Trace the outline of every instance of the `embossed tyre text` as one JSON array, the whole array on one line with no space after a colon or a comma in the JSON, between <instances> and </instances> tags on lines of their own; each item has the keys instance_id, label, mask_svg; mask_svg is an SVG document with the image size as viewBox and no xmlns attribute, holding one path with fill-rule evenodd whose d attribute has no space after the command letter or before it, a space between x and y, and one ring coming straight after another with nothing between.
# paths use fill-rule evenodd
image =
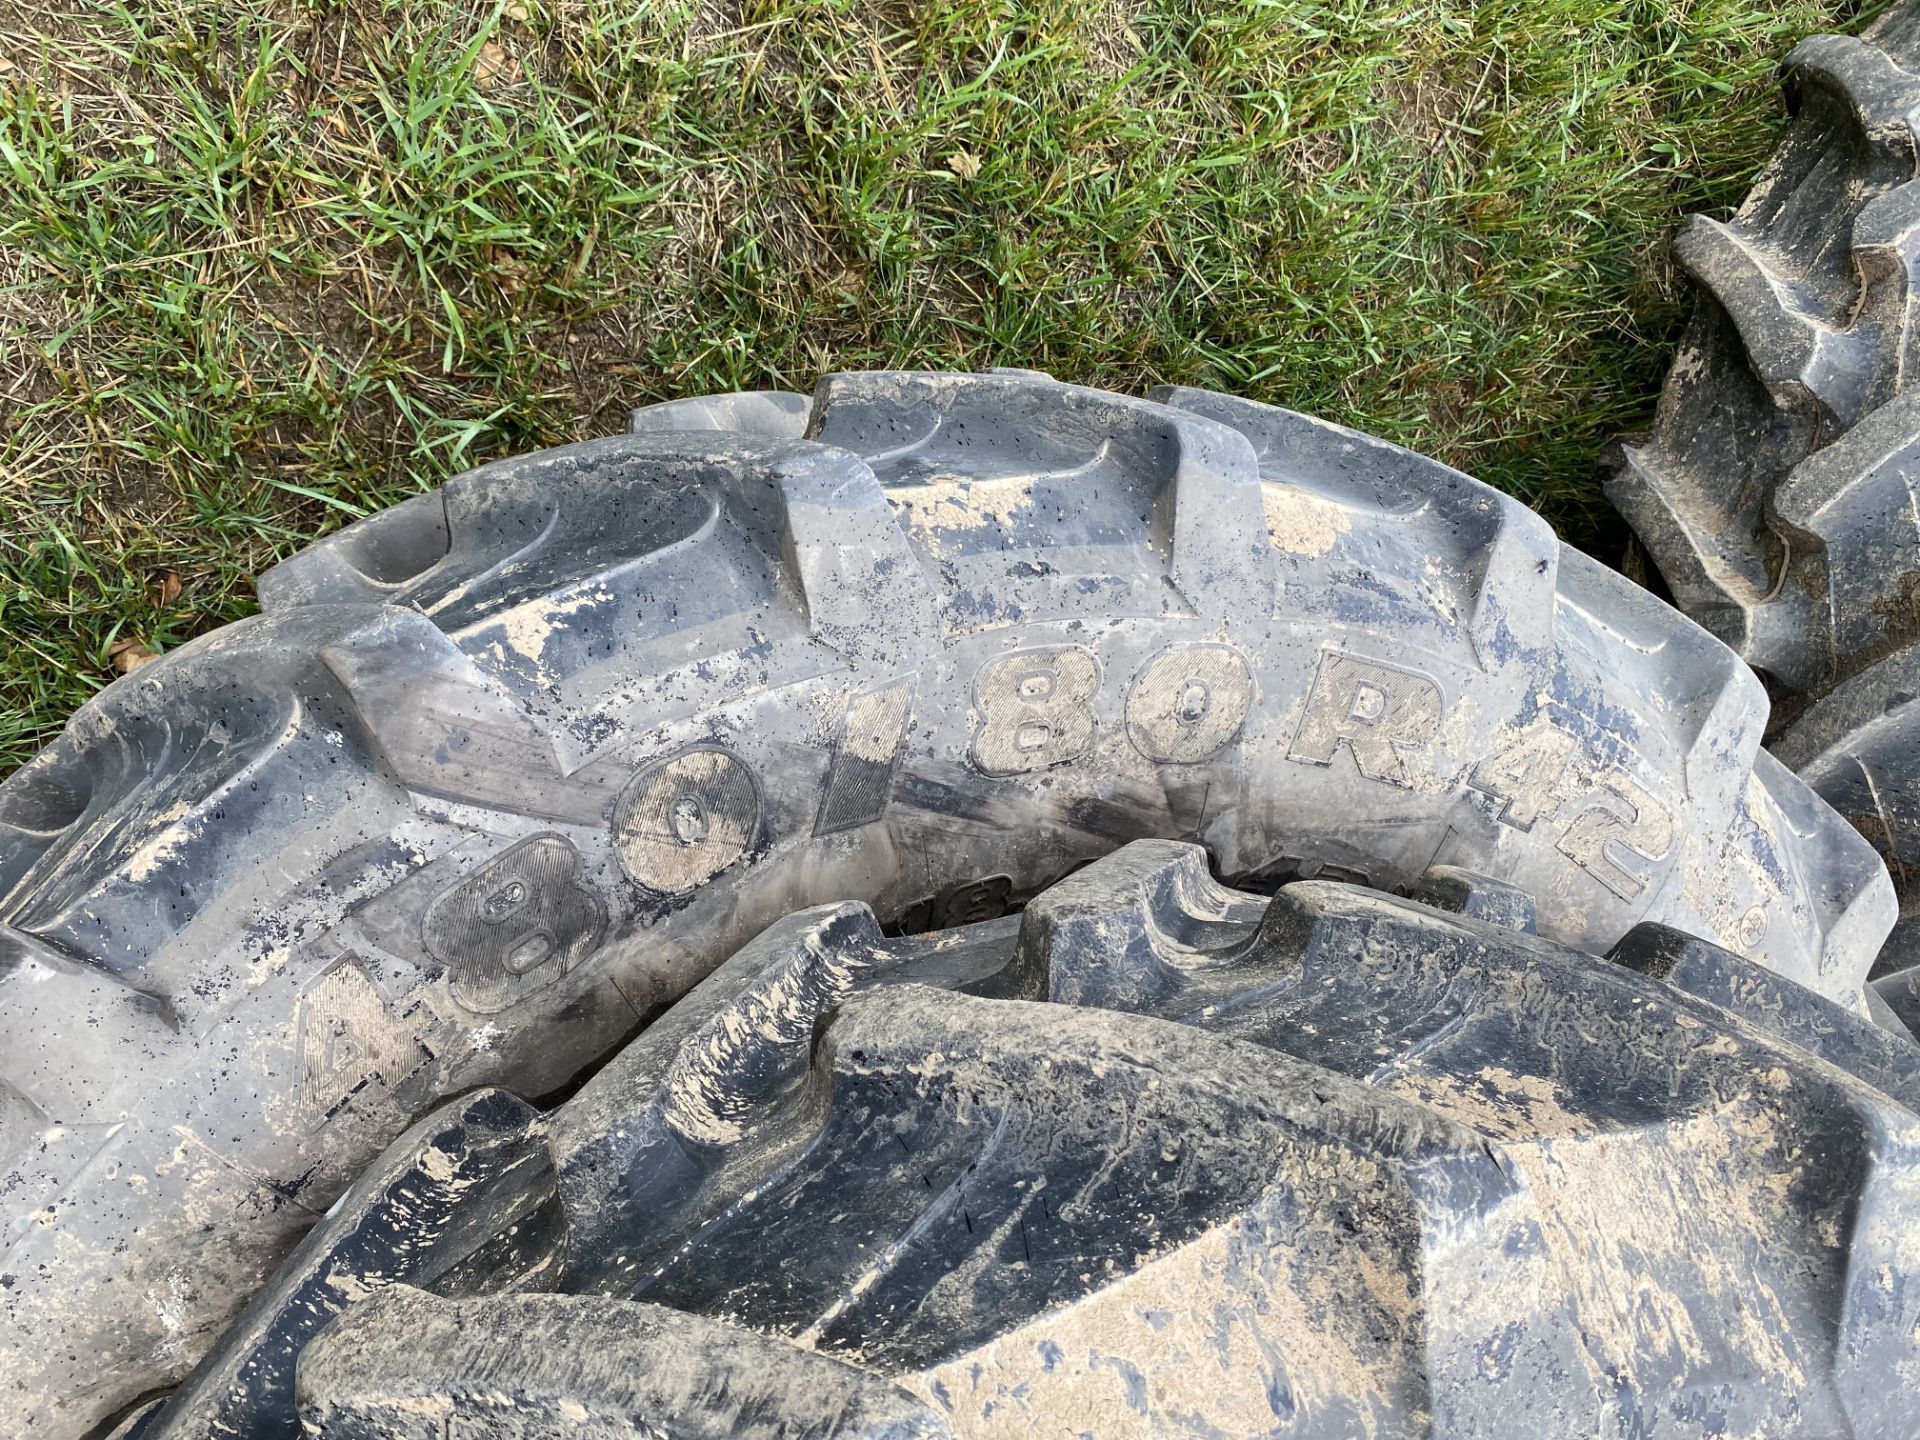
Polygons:
<instances>
[{"instance_id":1,"label":"embossed tyre text","mask_svg":"<svg viewBox=\"0 0 1920 1440\"><path fill-rule=\"evenodd\" d=\"M1767 708L1758 682L1720 642L1556 539L1526 508L1433 461L1294 413L1184 388L1132 399L1015 373L833 375L812 396L707 397L636 412L632 433L493 464L335 534L261 577L262 615L202 638L112 685L0 791L0 1434L80 1437L188 1371L286 1253L397 1134L448 1097L497 1083L535 1097L568 1083L780 917L825 900L862 902L892 936L994 919L1129 840L1194 841L1223 880L1262 891L1302 876L1426 894L1524 895L1544 944L1600 956L1645 921L1696 934L1856 1016L1869 1012L1861 981L1893 918L1892 889L1871 847L1758 748Z\"/></svg>"}]
</instances>

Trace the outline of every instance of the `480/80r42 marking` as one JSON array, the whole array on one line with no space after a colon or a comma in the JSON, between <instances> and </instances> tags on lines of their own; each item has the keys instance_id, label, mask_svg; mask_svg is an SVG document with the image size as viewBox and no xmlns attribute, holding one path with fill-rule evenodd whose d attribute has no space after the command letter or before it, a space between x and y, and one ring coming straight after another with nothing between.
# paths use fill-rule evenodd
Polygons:
<instances>
[{"instance_id":1,"label":"480/80r42 marking","mask_svg":"<svg viewBox=\"0 0 1920 1440\"><path fill-rule=\"evenodd\" d=\"M521 843L437 899L424 917L423 942L449 969L453 997L476 1014L499 1011L560 976L597 943L605 924L605 906L577 883L578 854L562 836L542 833ZM1528 831L1545 808L1586 793L1585 807L1568 806L1556 849L1624 901L1646 888L1645 866L1667 858L1674 838L1670 811L1617 771L1578 782L1571 770L1577 738L1547 723L1473 769L1468 784L1494 802L1496 819ZM650 891L681 895L712 879L746 853L759 822L761 781L745 761L717 747L697 747L641 770L616 801L612 819L615 851L628 878ZM1098 727L1090 702L1101 688L1099 659L1079 646L1017 651L986 662L975 676L971 760L983 775L1000 778L1072 763L1092 747ZM1439 687L1430 680L1344 651L1323 651L1286 760L1328 767L1345 748L1360 777L1405 788L1441 718ZM1215 754L1237 734L1255 698L1246 658L1228 645L1173 646L1148 662L1130 684L1124 713L1128 738L1144 757L1165 764L1195 764ZM839 800L850 758L844 741L828 774L824 832L882 819L913 693L910 683L883 692L901 723L882 759L853 755L851 764L878 767L885 781L867 780L872 810L849 818ZM869 727L872 695L850 699L842 735L876 740ZM503 969L514 979L542 970L531 984L514 987L501 979Z\"/></svg>"},{"instance_id":2,"label":"480/80r42 marking","mask_svg":"<svg viewBox=\"0 0 1920 1440\"><path fill-rule=\"evenodd\" d=\"M634 433L490 465L334 535L261 578L263 616L205 637L111 687L0 791L0 1122L8 1234L0 1272L0 1431L71 1436L185 1369L258 1280L384 1143L438 1097L496 1081L539 1095L570 1079L774 919L825 897L860 899L898 928L984 918L1134 837L1202 842L1222 874L1265 882L1317 871L1404 887L1436 866L1464 867L1532 894L1542 934L1596 952L1646 918L1709 936L1849 1006L1892 914L1885 876L1868 848L1757 749L1765 699L1729 652L1613 574L1562 548L1531 512L1439 464L1292 413L1186 389L1135 401L1023 374L829 376L812 401L764 396L639 412ZM747 431L684 430L723 416Z\"/></svg>"}]
</instances>

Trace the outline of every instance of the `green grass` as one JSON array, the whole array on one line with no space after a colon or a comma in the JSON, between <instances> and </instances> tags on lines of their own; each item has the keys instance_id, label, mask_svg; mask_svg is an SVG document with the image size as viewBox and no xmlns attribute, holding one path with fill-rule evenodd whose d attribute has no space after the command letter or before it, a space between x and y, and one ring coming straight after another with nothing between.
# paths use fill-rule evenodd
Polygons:
<instances>
[{"instance_id":1,"label":"green grass","mask_svg":"<svg viewBox=\"0 0 1920 1440\"><path fill-rule=\"evenodd\" d=\"M1854 22L1853 7L1800 0L1051 0L915 0L878 6L841 0L513 0L501 9L442 0L179 0L74 10L0 3L0 769L27 756L111 673L116 639L164 649L251 608L250 574L314 536L486 458L616 429L626 405L693 391L811 383L833 367L1022 365L1124 390L1172 380L1228 388L1370 429L1458 464L1534 504L1578 544L1618 544L1593 475L1600 445L1645 421L1685 304L1664 244L1683 212L1733 204L1780 133L1776 64L1801 35Z\"/></svg>"}]
</instances>

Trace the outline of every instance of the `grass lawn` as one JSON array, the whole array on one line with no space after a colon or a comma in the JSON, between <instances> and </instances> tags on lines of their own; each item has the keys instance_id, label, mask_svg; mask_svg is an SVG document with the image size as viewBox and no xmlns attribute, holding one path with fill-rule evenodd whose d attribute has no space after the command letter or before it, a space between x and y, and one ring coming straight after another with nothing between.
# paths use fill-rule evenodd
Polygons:
<instances>
[{"instance_id":1,"label":"grass lawn","mask_svg":"<svg viewBox=\"0 0 1920 1440\"><path fill-rule=\"evenodd\" d=\"M0 772L32 753L112 671L116 644L165 649L252 608L251 573L321 532L503 453L616 430L628 404L690 392L771 385L803 389L832 367L1021 365L1127 390L1167 379L1226 388L1338 419L1445 458L1530 501L1576 542L1606 553L1619 542L1594 480L1595 453L1612 433L1644 423L1685 305L1664 242L1683 211L1732 205L1782 127L1775 66L1801 35L1858 22L1857 6L1797 0L911 0L881 5L839 0L179 0L136 4L0 1Z\"/></svg>"}]
</instances>

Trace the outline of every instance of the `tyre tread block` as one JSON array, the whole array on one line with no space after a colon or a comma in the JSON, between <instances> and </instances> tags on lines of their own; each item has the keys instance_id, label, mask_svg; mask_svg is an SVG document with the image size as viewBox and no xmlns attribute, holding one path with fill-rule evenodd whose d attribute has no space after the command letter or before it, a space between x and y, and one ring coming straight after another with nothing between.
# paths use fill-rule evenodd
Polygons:
<instances>
[{"instance_id":1,"label":"tyre tread block","mask_svg":"<svg viewBox=\"0 0 1920 1440\"><path fill-rule=\"evenodd\" d=\"M396 1283L432 1284L487 1241L527 1220L553 1188L547 1154L532 1130L539 1112L502 1090L477 1092L419 1121L353 1186L326 1219L316 1225L159 1414L140 1433L140 1440L193 1440L220 1433L262 1440L299 1434L295 1410L295 1365L306 1344L347 1307Z\"/></svg>"},{"instance_id":2,"label":"tyre tread block","mask_svg":"<svg viewBox=\"0 0 1920 1440\"><path fill-rule=\"evenodd\" d=\"M178 1031L141 1030L142 1071L78 1045L65 1072L44 1042L0 1059L10 1126L122 1112L154 1164L181 1125L209 1139L192 1192L278 1206L243 1236L147 1201L136 1236L109 1180L93 1174L39 1237L118 1234L123 1293L170 1297L170 1254L245 1253L184 1294L134 1308L182 1344L140 1345L95 1293L22 1275L6 1315L71 1316L71 1334L0 1332L0 1428L45 1440L177 1379L241 1302L258 1257L285 1245L407 1118L475 1085L561 1086L780 914L818 899L864 899L893 930L1002 915L1085 861L1143 835L1205 836L1224 874L1324 873L1412 887L1437 863L1529 889L1539 931L1598 952L1648 917L1709 936L1849 1003L1895 907L1871 849L1757 754L1761 692L1711 639L1560 546L1527 508L1434 461L1289 412L1185 389L1132 400L1024 374L828 376L806 407L772 398L650 414L637 432L488 464L330 537L261 578L264 615L180 647L83 706L59 741L0 788L0 919L26 947L100 972L62 982L103 1034L126 1019L115 984L169 1007ZM1524 833L1468 781L1477 759L1550 712L1582 728L1561 813ZM1286 969L1230 978L1230 956L1180 938L1215 921L1201 908L1138 948L1127 985L1161 985L1161 1019L1286 989ZM707 1134L728 1113L803 1104L786 1086L793 1049L717 1076L713 1106L634 1124L662 1158L733 1152ZM1324 662L1358 685L1381 680L1441 728L1366 761L1335 715L1301 731ZM1069 964L1022 969L958 941L936 952L886 950L862 984L940 983L990 997L1069 986ZM597 1130L558 1161L594 1194L639 1151ZM1638 825L1645 866L1604 836ZM474 1277L520 1262L488 1251L463 1263ZM659 1075L614 1109L646 1116ZM1089 969L1073 985L1120 985Z\"/></svg>"},{"instance_id":3,"label":"tyre tread block","mask_svg":"<svg viewBox=\"0 0 1920 1440\"><path fill-rule=\"evenodd\" d=\"M1512 928L1334 881L1295 881L1268 902L1221 888L1197 846L1141 841L1074 874L1016 919L943 935L885 940L859 906L797 914L736 957L543 1126L564 1166L604 1131L635 1137L570 1170L560 1192L569 1254L536 1282L592 1295L580 1312L654 1325L652 1306L758 1332L741 1346L792 1344L925 1398L956 1434L1012 1412L1028 1424L1102 1403L1118 1374L1130 1415L1166 1434L1244 1429L1256 1412L1286 1433L1339 1435L1427 1420L1435 1434L1722 1434L1792 1421L1822 1432L1898 1436L1910 1419L1883 1377L1920 1363L1911 1238L1920 1222L1920 1119L1910 1107L1919 1048L1720 949L1646 925L1602 960ZM301 1401L308 1423L394 1396L467 1394L458 1343L397 1348L386 1389L357 1377L391 1327L371 1308L329 1334L353 1362L302 1365ZM580 1351L539 1358L489 1325L475 1355L551 1382L541 1396L599 1394L603 1373ZM525 1271L446 1270L435 1287L456 1295L521 1287ZM707 1402L679 1398L653 1421L705 1433ZM393 1315L466 1314L400 1294ZM770 1400L769 1425L798 1422Z\"/></svg>"},{"instance_id":4,"label":"tyre tread block","mask_svg":"<svg viewBox=\"0 0 1920 1440\"><path fill-rule=\"evenodd\" d=\"M953 1431L927 1404L862 1370L732 1326L657 1306L568 1295L508 1295L451 1300L395 1285L349 1311L301 1353L297 1372L305 1423L320 1440L380 1440L409 1431L423 1412L446 1416L461 1440L522 1440L530 1432L617 1440L950 1440Z\"/></svg>"}]
</instances>

